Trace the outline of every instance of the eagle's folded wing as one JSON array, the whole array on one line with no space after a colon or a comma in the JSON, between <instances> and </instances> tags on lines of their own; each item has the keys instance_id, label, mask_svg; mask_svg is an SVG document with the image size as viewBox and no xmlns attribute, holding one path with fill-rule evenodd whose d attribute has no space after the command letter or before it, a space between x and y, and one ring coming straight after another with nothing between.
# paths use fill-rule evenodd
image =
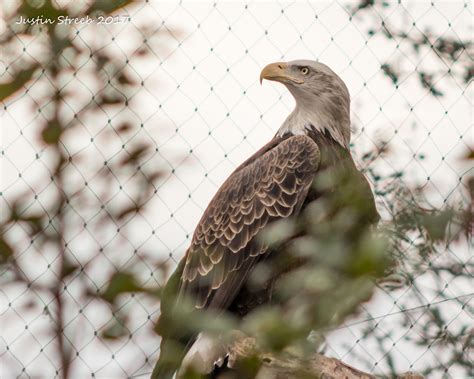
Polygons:
<instances>
[{"instance_id":1,"label":"eagle's folded wing","mask_svg":"<svg viewBox=\"0 0 474 379\"><path fill-rule=\"evenodd\" d=\"M235 171L220 188L208 206L194 233L191 245L186 253L184 270L181 278L180 297L184 295L194 300L196 308L215 308L224 309L229 306L244 282L250 269L255 265L261 255L265 253L265 248L255 237L266 225L275 220L289 217L299 211L305 199L319 166L320 154L317 144L310 137L299 135L285 139L259 156L255 157Z\"/></svg>"}]
</instances>

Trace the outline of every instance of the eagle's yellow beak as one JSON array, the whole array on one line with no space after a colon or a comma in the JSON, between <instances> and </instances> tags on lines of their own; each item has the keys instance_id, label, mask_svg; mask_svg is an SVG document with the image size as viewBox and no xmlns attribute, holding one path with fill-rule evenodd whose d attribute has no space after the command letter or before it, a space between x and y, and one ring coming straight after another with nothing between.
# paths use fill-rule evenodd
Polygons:
<instances>
[{"instance_id":1,"label":"eagle's yellow beak","mask_svg":"<svg viewBox=\"0 0 474 379\"><path fill-rule=\"evenodd\" d=\"M303 80L297 78L290 73L288 64L284 62L276 62L265 66L261 72L260 77L260 85L264 79L281 82L286 82L290 81L294 83L299 84L303 83Z\"/></svg>"}]
</instances>

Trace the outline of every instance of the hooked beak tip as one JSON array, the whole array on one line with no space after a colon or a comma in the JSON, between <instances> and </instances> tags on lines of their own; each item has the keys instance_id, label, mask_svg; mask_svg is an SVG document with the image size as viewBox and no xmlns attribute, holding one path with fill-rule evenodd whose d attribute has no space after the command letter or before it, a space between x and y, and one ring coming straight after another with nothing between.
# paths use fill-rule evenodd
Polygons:
<instances>
[{"instance_id":1,"label":"hooked beak tip","mask_svg":"<svg viewBox=\"0 0 474 379\"><path fill-rule=\"evenodd\" d=\"M283 62L276 62L268 65L264 67L260 74L260 82L261 86L264 79L275 81L281 81L285 79L291 79L287 71L287 67L288 67L287 63Z\"/></svg>"}]
</instances>

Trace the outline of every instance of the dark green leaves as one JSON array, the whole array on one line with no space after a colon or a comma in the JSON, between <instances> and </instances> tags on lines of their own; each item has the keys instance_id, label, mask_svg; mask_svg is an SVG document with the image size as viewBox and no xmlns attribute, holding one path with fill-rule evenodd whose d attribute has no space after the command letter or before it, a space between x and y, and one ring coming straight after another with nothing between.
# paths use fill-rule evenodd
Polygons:
<instances>
[{"instance_id":1,"label":"dark green leaves","mask_svg":"<svg viewBox=\"0 0 474 379\"><path fill-rule=\"evenodd\" d=\"M114 303L119 295L126 293L137 292L143 292L144 288L139 285L134 275L130 273L126 272L118 272L110 278L108 285L106 289L101 296L105 300L111 303Z\"/></svg>"},{"instance_id":2,"label":"dark green leaves","mask_svg":"<svg viewBox=\"0 0 474 379\"><path fill-rule=\"evenodd\" d=\"M3 233L1 233L0 242L0 264L4 264L8 262L8 261L13 255L13 249L10 245L3 237Z\"/></svg>"},{"instance_id":3,"label":"dark green leaves","mask_svg":"<svg viewBox=\"0 0 474 379\"><path fill-rule=\"evenodd\" d=\"M448 225L453 219L456 214L453 209L448 209L443 210L439 211L432 211L421 215L421 223L427 231L429 238L435 241L442 241L445 237Z\"/></svg>"},{"instance_id":4,"label":"dark green leaves","mask_svg":"<svg viewBox=\"0 0 474 379\"><path fill-rule=\"evenodd\" d=\"M85 14L89 14L97 12L108 14L118 10L122 8L128 4L132 3L132 0L96 0L90 7L90 8L86 10Z\"/></svg>"},{"instance_id":5,"label":"dark green leaves","mask_svg":"<svg viewBox=\"0 0 474 379\"><path fill-rule=\"evenodd\" d=\"M386 63L382 65L381 68L385 75L386 75L391 79L394 84L398 83L399 78L399 74L395 72L391 65L387 63Z\"/></svg>"},{"instance_id":6,"label":"dark green leaves","mask_svg":"<svg viewBox=\"0 0 474 379\"><path fill-rule=\"evenodd\" d=\"M116 339L124 336L128 334L129 332L125 325L126 321L116 316L115 316L108 327L103 331L102 336L103 338L108 339Z\"/></svg>"},{"instance_id":7,"label":"dark green leaves","mask_svg":"<svg viewBox=\"0 0 474 379\"><path fill-rule=\"evenodd\" d=\"M301 338L306 338L307 334L309 331L303 320L298 326L298 322L288 322L288 320L281 315L277 308L267 307L262 307L251 314L244 323L243 330L249 335L255 336L267 349L279 351Z\"/></svg>"},{"instance_id":8,"label":"dark green leaves","mask_svg":"<svg viewBox=\"0 0 474 379\"><path fill-rule=\"evenodd\" d=\"M28 68L14 74L14 79L7 83L0 84L0 101L2 101L14 94L19 90L23 88L27 82L31 79L38 67L37 65L33 65Z\"/></svg>"},{"instance_id":9,"label":"dark green leaves","mask_svg":"<svg viewBox=\"0 0 474 379\"><path fill-rule=\"evenodd\" d=\"M19 9L18 8L17 16L22 16L25 18L35 18L40 16L44 19L56 20L59 16L67 14L64 11L59 9L53 5L51 0L30 0L28 1L23 1Z\"/></svg>"},{"instance_id":10,"label":"dark green leaves","mask_svg":"<svg viewBox=\"0 0 474 379\"><path fill-rule=\"evenodd\" d=\"M44 142L50 145L54 145L58 143L63 132L63 130L61 126L57 121L58 120L54 120L48 123L47 123L42 132L41 135Z\"/></svg>"}]
</instances>

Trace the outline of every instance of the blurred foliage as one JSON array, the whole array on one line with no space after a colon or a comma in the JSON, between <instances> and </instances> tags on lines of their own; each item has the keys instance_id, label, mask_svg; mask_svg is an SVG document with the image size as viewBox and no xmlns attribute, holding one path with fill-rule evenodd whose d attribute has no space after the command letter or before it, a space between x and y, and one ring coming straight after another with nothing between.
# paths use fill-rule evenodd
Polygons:
<instances>
[{"instance_id":1,"label":"blurred foliage","mask_svg":"<svg viewBox=\"0 0 474 379\"><path fill-rule=\"evenodd\" d=\"M161 289L156 286L144 286L139 274L132 263L110 275L105 288L95 287L88 278L88 270L102 254L102 249L92 252L92 256L85 264L69 251L66 236L77 230L78 222L71 213L101 209L96 226L102 231L126 224L132 216L142 211L146 201L156 192L156 184L162 175L158 170L140 165L144 160L149 158L153 147L146 143L132 141L118 154L118 158L104 163L100 173L102 181L100 191L106 194L109 188L115 184L118 177L128 177L130 202L111 207L106 195L92 195L84 190L88 185L87 181L80 189L67 183L76 166L85 157L79 153L70 155L68 147L76 129L80 127L82 119L89 116L93 119L95 112L107 110L118 104L127 104L128 96L140 86L129 74L128 68L105 49L94 51L77 42L74 24L47 23L39 25L17 24L18 17L51 19L56 20L59 16L78 17L108 15L118 11L131 1L97 0L90 5L58 7L53 0L25 0L18 4L18 8L6 19L7 31L1 36L0 49L12 58L5 68L11 79L5 75L0 86L0 100L6 105L11 97L28 92L35 82L45 80L52 85L42 95L45 106L44 117L39 120L37 138L48 150L53 167L49 180L56 186L52 199L39 210L32 210L29 193L21 193L9 204L0 226L0 262L2 274L2 286L26 285L32 302L37 301L37 292L46 295L55 300L43 310L51 317L50 330L45 331L53 336L56 342L59 367L57 374L63 378L71 377L71 366L74 357L75 343L65 332L69 304L65 292L71 279L81 283L81 297L86 302L98 300L110 307L115 320L103 330L102 337L112 339L127 336L127 314L119 313L120 295L139 292L151 296L157 303ZM21 253L10 239L19 229L25 231L32 244L43 254L52 254L57 257L51 265L55 275L53 280L45 281L27 276L29 261L20 258ZM64 90L62 78L75 76L81 69L87 72L100 89L84 107L75 113L71 121L65 121L64 109L69 100L81 93L78 87L75 92ZM18 41L34 36L40 43L43 53L39 56L40 61L28 59L28 55L13 59L18 48ZM103 135L111 137L116 135L125 140L133 127L129 121L121 121ZM89 56L89 66L84 69L81 60L85 56ZM78 227L87 227L86 221ZM141 50L140 55L149 54ZM123 230L121 236L126 237Z\"/></svg>"},{"instance_id":2,"label":"blurred foliage","mask_svg":"<svg viewBox=\"0 0 474 379\"><path fill-rule=\"evenodd\" d=\"M316 352L324 347L324 335L341 325L347 318L357 316L378 287L388 291L403 288L417 288L414 279L429 270L435 275L447 270L457 276L469 278L473 267L468 261L461 267L450 259L438 267L429 263L432 256L442 254L447 244L470 237L472 224L467 215L471 215L470 204L461 204L457 209L448 206L442 209L426 208L424 190L406 187L397 175L385 175L371 171L372 181L376 175L376 190L383 188L384 198L390 206L391 218L383 221L375 228L361 221L366 211L365 201L357 201L352 184L332 172L324 186L343 188L335 194L345 193L350 201L335 195L320 199L309 205L297 219L281 221L270 226L263 236L264 243L285 253L282 261L263 262L252 271L251 285L260 286L282 268L293 267L278 278L271 304L259 307L241 321L225 313L218 317L213 313L198 311L182 305L171 315L166 315L166 323L158 323L157 333L168 338L185 338L203 331L228 345L234 339L236 330L242 331L246 336L255 337L260 346L253 356L241 357L232 370L216 369L213 377L227 379L243 377L255 378L262 364L261 353L273 352L284 361L289 349L304 359L310 360ZM450 336L442 313L436 304L424 306L423 320L413 325L409 311L403 324L409 330L416 328L424 330L410 335L419 346L444 345L448 352L443 363L435 362L422 373L427 375L455 364L468 373L471 367L467 356L465 339L469 326L464 326L459 335ZM376 321L370 321L364 339L372 336L385 354L394 378L398 374L386 344L391 338L386 334L379 336ZM181 372L182 378L200 378L194 367L187 367ZM169 360L182 360L180 342L175 339L176 353ZM418 298L419 304L425 304L426 300ZM387 149L378 159L390 153ZM368 153L365 157L369 160L373 153ZM221 316L226 322L216 322ZM315 373L309 377L317 378L319 374Z\"/></svg>"},{"instance_id":3,"label":"blurred foliage","mask_svg":"<svg viewBox=\"0 0 474 379\"><path fill-rule=\"evenodd\" d=\"M437 359L428 364L423 364L424 370L418 373L430 377L434 375L445 375L448 369L456 369L468 376L472 369L472 363L469 359L468 352L473 331L471 325L464 323L456 328L447 328L452 321L447 311L446 302L453 302L460 305L462 309L471 314L473 310L469 304L472 294L468 293L454 298L446 290L451 282L456 280L469 286L474 268L474 264L469 259L464 261L455 254L456 249L472 249L473 215L474 193L471 189L474 178L470 170L466 174L463 181L468 189L466 201L446 205L438 209L430 207L426 188L406 187L401 176L384 175L375 171L373 164L367 173L375 185L375 192L382 195L391 217L381 225L390 241L390 254L393 258L393 265L376 285L385 291L403 290L410 293L410 307L397 303L401 320L397 320L394 327L403 327L407 332L403 339L409 341L415 345L429 349L436 355ZM372 338L384 354L383 359L389 366L391 375L396 375L397 364L390 347L396 340L392 331L384 332L378 328L380 319L368 319L361 339ZM435 293L437 301L430 302L422 278L436 287L428 293ZM365 356L357 356L370 367L374 362ZM468 154L463 158L472 163L472 157ZM371 160L369 152L365 158ZM389 150L383 153L390 154ZM383 155L376 158L381 159Z\"/></svg>"},{"instance_id":4,"label":"blurred foliage","mask_svg":"<svg viewBox=\"0 0 474 379\"><path fill-rule=\"evenodd\" d=\"M413 72L413 68L405 69L405 56L415 56L420 63L429 56L435 57L438 64L421 64L415 68L419 84L434 96L443 96L444 92L439 87L441 79L446 79L466 84L471 82L474 75L474 43L471 38L462 39L452 30L448 30L444 35L439 35L428 28L424 29L417 25L417 21L408 14L410 3L395 2L380 0L361 0L355 5L347 6L352 18L357 17L363 19L370 19L370 26L366 32L369 38L382 38L395 43L398 53L391 56L390 61L384 62L380 68L398 89L398 83L408 78ZM406 7L407 11L404 20L406 27L399 27L391 24L389 17L383 17L394 8L399 6ZM469 3L465 3L466 8Z\"/></svg>"}]
</instances>

